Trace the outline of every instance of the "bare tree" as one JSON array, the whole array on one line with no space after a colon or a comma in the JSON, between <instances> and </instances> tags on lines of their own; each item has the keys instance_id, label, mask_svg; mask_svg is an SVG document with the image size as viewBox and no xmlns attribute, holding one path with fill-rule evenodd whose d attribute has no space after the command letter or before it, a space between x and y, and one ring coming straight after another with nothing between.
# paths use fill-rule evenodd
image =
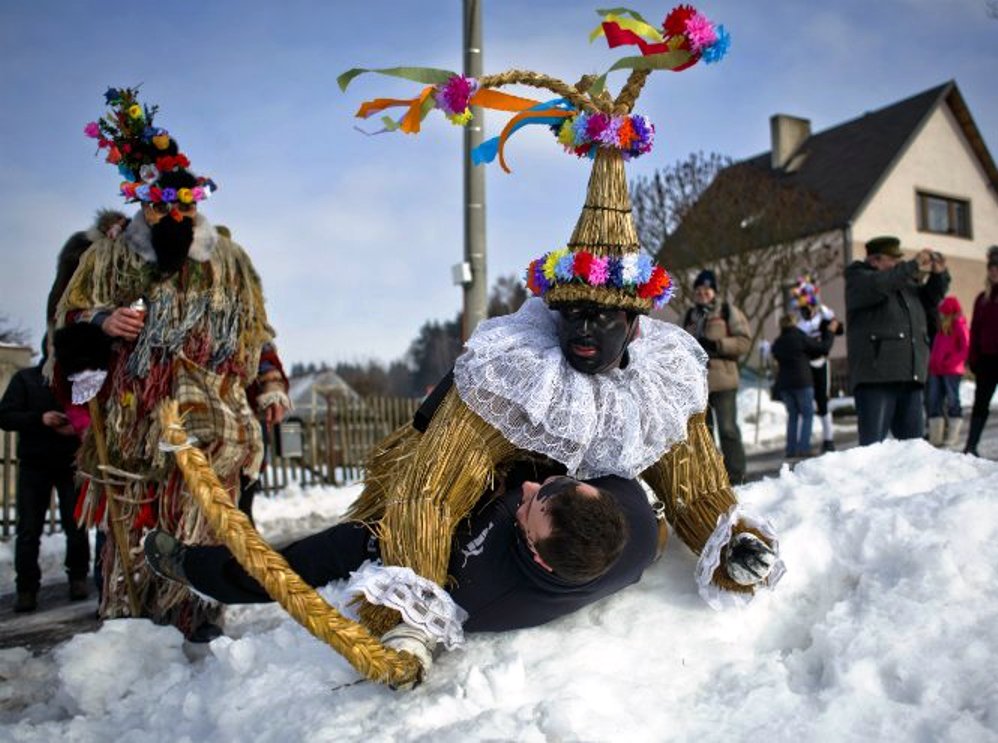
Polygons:
<instances>
[{"instance_id":1,"label":"bare tree","mask_svg":"<svg viewBox=\"0 0 998 743\"><path fill-rule=\"evenodd\" d=\"M988 16L993 19L998 19L998 0L989 0L986 4L987 12L986 10Z\"/></svg>"},{"instance_id":2,"label":"bare tree","mask_svg":"<svg viewBox=\"0 0 998 743\"><path fill-rule=\"evenodd\" d=\"M767 320L784 307L788 287L805 268L823 282L841 270L841 234L830 228L828 210L811 192L746 163L730 164L730 159L714 154L693 153L688 158L632 184L635 219L642 246L672 273L676 286L675 309L680 313L692 303L692 275L704 268L713 268L718 276L720 294L743 311L751 324L753 345L762 336Z\"/></svg>"}]
</instances>

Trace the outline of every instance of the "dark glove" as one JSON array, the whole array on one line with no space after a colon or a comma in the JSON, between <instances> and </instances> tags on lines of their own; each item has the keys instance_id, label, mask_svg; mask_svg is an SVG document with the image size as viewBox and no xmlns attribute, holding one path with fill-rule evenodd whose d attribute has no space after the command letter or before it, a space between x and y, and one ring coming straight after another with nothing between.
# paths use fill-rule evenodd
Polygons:
<instances>
[{"instance_id":1,"label":"dark glove","mask_svg":"<svg viewBox=\"0 0 998 743\"><path fill-rule=\"evenodd\" d=\"M698 341L703 349L707 352L708 356L716 356L720 350L719 342L702 336Z\"/></svg>"},{"instance_id":2,"label":"dark glove","mask_svg":"<svg viewBox=\"0 0 998 743\"><path fill-rule=\"evenodd\" d=\"M776 559L776 553L763 541L749 532L742 532L735 535L725 548L724 553L726 567L729 577L737 583L746 586L753 585L762 581L768 576Z\"/></svg>"}]
</instances>

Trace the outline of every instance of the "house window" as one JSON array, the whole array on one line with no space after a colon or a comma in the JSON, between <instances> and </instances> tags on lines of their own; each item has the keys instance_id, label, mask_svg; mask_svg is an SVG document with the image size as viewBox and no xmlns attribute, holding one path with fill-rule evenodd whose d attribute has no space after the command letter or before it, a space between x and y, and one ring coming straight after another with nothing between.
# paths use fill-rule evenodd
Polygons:
<instances>
[{"instance_id":1,"label":"house window","mask_svg":"<svg viewBox=\"0 0 998 743\"><path fill-rule=\"evenodd\" d=\"M918 227L919 231L970 238L971 234L970 202L927 193L917 192L917 211Z\"/></svg>"}]
</instances>

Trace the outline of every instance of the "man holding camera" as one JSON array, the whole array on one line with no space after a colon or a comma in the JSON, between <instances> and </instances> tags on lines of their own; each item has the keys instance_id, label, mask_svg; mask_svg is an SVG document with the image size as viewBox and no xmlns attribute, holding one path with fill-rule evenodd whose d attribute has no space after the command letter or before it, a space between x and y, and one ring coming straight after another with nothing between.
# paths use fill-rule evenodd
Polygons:
<instances>
[{"instance_id":1,"label":"man holding camera","mask_svg":"<svg viewBox=\"0 0 998 743\"><path fill-rule=\"evenodd\" d=\"M950 280L944 257L937 252L922 248L911 260L904 260L897 236L876 237L866 243L866 259L849 264L845 272L847 323L847 340L850 382L856 404L860 446L883 441L889 432L897 439L921 438L924 431L923 391L928 375L929 340L927 316L945 296Z\"/></svg>"}]
</instances>

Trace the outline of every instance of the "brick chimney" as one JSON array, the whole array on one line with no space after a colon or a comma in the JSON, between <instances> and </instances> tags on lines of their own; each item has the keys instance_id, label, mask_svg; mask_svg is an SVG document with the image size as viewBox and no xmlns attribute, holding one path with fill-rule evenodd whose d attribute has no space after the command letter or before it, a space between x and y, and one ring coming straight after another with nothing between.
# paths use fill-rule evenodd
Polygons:
<instances>
[{"instance_id":1,"label":"brick chimney","mask_svg":"<svg viewBox=\"0 0 998 743\"><path fill-rule=\"evenodd\" d=\"M797 150L811 135L810 120L777 113L770 118L771 138L771 167L775 170L786 168L792 156Z\"/></svg>"}]
</instances>

